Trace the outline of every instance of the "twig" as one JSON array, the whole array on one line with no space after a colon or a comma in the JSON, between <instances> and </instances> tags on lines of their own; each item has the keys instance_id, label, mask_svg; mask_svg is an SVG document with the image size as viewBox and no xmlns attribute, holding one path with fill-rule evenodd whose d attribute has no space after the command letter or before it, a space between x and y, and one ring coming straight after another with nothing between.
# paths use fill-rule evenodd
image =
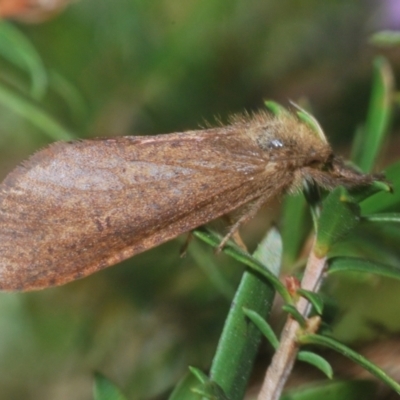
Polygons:
<instances>
[{"instance_id":1,"label":"twig","mask_svg":"<svg viewBox=\"0 0 400 400\"><path fill-rule=\"evenodd\" d=\"M279 400L284 386L293 367L298 351L298 346L296 342L296 337L299 326L298 322L289 316L281 334L280 344L266 373L264 381L260 392L258 396L258 400ZM322 280L326 262L326 257L318 258L315 253L315 238L313 245L304 274L301 285L303 289L316 292L319 288ZM311 306L309 302L302 296L298 301L296 305L297 310L306 318L308 316Z\"/></svg>"}]
</instances>

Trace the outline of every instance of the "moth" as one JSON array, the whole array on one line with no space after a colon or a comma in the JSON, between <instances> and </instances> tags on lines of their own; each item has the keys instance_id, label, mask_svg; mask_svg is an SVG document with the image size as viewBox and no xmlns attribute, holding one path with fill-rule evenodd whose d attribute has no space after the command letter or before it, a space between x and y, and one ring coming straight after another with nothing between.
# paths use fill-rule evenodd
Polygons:
<instances>
[{"instance_id":1,"label":"moth","mask_svg":"<svg viewBox=\"0 0 400 400\"><path fill-rule=\"evenodd\" d=\"M284 113L275 117L263 111L253 115L234 116L228 125L186 132L152 136L137 136L55 143L37 153L9 174L0 186L0 290L35 290L66 283L86 276L160 244L219 217L235 211L238 216L220 247L265 203L275 197L298 190L305 179L329 190L339 185L350 187L368 185L376 178L372 175L364 175L345 165L341 159L334 155L324 136L292 114Z\"/></svg>"}]
</instances>

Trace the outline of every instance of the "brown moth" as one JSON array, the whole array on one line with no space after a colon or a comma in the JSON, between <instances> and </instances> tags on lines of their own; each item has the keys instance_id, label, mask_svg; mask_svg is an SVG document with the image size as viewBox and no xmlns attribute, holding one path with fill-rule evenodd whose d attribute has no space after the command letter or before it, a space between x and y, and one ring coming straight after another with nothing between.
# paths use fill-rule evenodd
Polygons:
<instances>
[{"instance_id":1,"label":"brown moth","mask_svg":"<svg viewBox=\"0 0 400 400\"><path fill-rule=\"evenodd\" d=\"M55 143L37 153L8 175L0 187L0 290L33 290L66 283L78 279L105 268L246 205L246 212L235 223L221 245L268 200L285 192L292 192L301 187L303 180L312 181L329 190L340 184L349 187L371 184L375 176L361 174L346 166L334 155L330 146L323 137L293 115L283 114L277 117L262 112L252 116L235 117L228 126L165 135L128 137Z\"/></svg>"}]
</instances>

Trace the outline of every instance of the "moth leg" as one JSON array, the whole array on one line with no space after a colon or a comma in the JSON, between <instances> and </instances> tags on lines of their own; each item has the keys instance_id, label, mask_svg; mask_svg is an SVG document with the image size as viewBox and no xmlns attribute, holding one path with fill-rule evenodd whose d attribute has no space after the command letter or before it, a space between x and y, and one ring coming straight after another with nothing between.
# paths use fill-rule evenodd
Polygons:
<instances>
[{"instance_id":1,"label":"moth leg","mask_svg":"<svg viewBox=\"0 0 400 400\"><path fill-rule=\"evenodd\" d=\"M233 238L238 245L242 248L247 250L247 249L242 240L239 234L239 230L240 226L248 221L254 217L259 210L267 201L270 197L270 194L265 194L257 199L252 203L250 208L240 217L236 221L230 228L229 231L221 241L219 245L216 250L216 253L219 253L224 247L230 238Z\"/></svg>"},{"instance_id":2,"label":"moth leg","mask_svg":"<svg viewBox=\"0 0 400 400\"><path fill-rule=\"evenodd\" d=\"M185 241L181 247L179 253L181 258L185 257L189 246L191 241L193 240L193 236L192 232L189 232L186 237Z\"/></svg>"},{"instance_id":3,"label":"moth leg","mask_svg":"<svg viewBox=\"0 0 400 400\"><path fill-rule=\"evenodd\" d=\"M235 230L237 231L232 232L231 237L234 242L241 248L245 251L247 252L247 247L241 237L239 230ZM238 219L237 215L235 219L234 215L228 214L222 217L227 223L229 227L233 226L236 220L238 220ZM218 247L216 250L217 254L220 251ZM241 216L244 214L243 212L239 215Z\"/></svg>"},{"instance_id":4,"label":"moth leg","mask_svg":"<svg viewBox=\"0 0 400 400\"><path fill-rule=\"evenodd\" d=\"M248 251L246 244L244 242L241 237L239 230L235 230L237 231L233 232L231 236L235 243L242 249L246 252Z\"/></svg>"}]
</instances>

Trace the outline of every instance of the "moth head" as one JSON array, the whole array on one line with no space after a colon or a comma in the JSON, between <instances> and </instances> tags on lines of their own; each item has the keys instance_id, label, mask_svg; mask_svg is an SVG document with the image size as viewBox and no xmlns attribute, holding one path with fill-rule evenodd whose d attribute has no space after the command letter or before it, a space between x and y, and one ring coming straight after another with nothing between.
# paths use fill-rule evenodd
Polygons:
<instances>
[{"instance_id":1,"label":"moth head","mask_svg":"<svg viewBox=\"0 0 400 400\"><path fill-rule=\"evenodd\" d=\"M300 172L303 179L314 182L318 185L326 189L331 190L338 186L343 186L350 189L367 186L378 180L383 180L384 178L383 174L366 174L361 172L354 166L348 163L345 163L340 157L336 156L332 153L325 162L321 164L316 162L312 163L308 166L304 167Z\"/></svg>"},{"instance_id":2,"label":"moth head","mask_svg":"<svg viewBox=\"0 0 400 400\"><path fill-rule=\"evenodd\" d=\"M384 179L383 174L365 174L349 163L345 163L342 158L335 155L332 149L327 141L322 129L314 118L307 114L303 120L304 127L302 133L302 140L297 143L299 151L304 152L304 163L299 169L295 181L299 182L304 180L311 181L326 189L331 190L338 186L344 186L349 189L371 185L374 181Z\"/></svg>"},{"instance_id":3,"label":"moth head","mask_svg":"<svg viewBox=\"0 0 400 400\"><path fill-rule=\"evenodd\" d=\"M305 123L300 120L294 115L288 114L277 116L271 116L267 114L261 113L254 116L248 133L255 141L258 147L265 153L267 158L273 162L281 162L290 168L296 169L305 165L316 164L324 164L332 152L329 143L321 137L318 133Z\"/></svg>"},{"instance_id":4,"label":"moth head","mask_svg":"<svg viewBox=\"0 0 400 400\"><path fill-rule=\"evenodd\" d=\"M250 116L236 116L232 121L234 125L244 128L245 134L249 136L261 151L267 162L272 164L277 170L286 171L292 175L293 180L289 190L294 191L302 187L303 180L314 182L324 188L329 190L341 185L350 188L370 185L374 180L382 179L382 175L363 174L354 167L344 163L342 159L334 155L333 151L317 121L302 109L297 115L286 113L276 116L263 112Z\"/></svg>"}]
</instances>

